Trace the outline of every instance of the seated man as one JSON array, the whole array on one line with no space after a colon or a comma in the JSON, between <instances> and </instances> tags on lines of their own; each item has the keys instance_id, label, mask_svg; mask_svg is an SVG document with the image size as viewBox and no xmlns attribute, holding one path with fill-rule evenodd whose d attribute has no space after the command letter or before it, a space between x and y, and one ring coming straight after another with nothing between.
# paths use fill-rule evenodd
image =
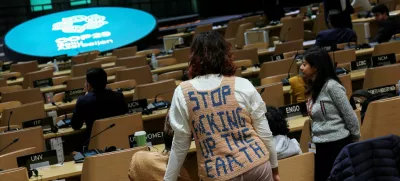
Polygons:
<instances>
[{"instance_id":1,"label":"seated man","mask_svg":"<svg viewBox=\"0 0 400 181\"><path fill-rule=\"evenodd\" d=\"M112 117L125 114L128 112L128 108L122 93L116 92L106 89L107 80L107 76L106 72L102 69L98 68L89 69L86 75L86 84L85 82L86 95L78 98L73 114L71 121L72 128L76 130L81 128L85 121L87 129L86 132L86 138L90 137L92 126L94 121L105 118Z\"/></svg>"},{"instance_id":2,"label":"seated man","mask_svg":"<svg viewBox=\"0 0 400 181\"><path fill-rule=\"evenodd\" d=\"M268 123L273 135L276 147L276 151L278 156L278 159L281 159L297 155L302 153L300 146L296 139L291 139L287 137L288 132L289 134L288 124L282 113L276 108L271 106L267 106L267 110L266 117L267 117Z\"/></svg>"},{"instance_id":3,"label":"seated man","mask_svg":"<svg viewBox=\"0 0 400 181\"><path fill-rule=\"evenodd\" d=\"M387 42L391 39L393 35L400 32L400 23L398 18L396 17L389 17L389 11L387 7L383 4L379 4L375 6L371 10L375 17L375 19L378 23L379 27L377 34L373 40L371 41L374 42L379 42L377 43Z\"/></svg>"},{"instance_id":4,"label":"seated man","mask_svg":"<svg viewBox=\"0 0 400 181\"><path fill-rule=\"evenodd\" d=\"M128 174L131 181L156 181L163 180L166 170L169 157L169 151L171 150L174 132L170 125L168 115L165 121L163 136L164 136L165 148L162 153L158 152L140 151L134 154L132 158L130 168ZM197 181L199 180L197 168L197 160L196 153L189 153L183 165L179 176L177 181Z\"/></svg>"},{"instance_id":5,"label":"seated man","mask_svg":"<svg viewBox=\"0 0 400 181\"><path fill-rule=\"evenodd\" d=\"M318 33L316 40L316 46L323 47L332 46L336 47L337 44L351 42L356 42L357 40L357 36L354 30L347 28L342 19L343 16L341 12L337 10L331 10L329 13L328 19L331 29L325 30Z\"/></svg>"}]
</instances>

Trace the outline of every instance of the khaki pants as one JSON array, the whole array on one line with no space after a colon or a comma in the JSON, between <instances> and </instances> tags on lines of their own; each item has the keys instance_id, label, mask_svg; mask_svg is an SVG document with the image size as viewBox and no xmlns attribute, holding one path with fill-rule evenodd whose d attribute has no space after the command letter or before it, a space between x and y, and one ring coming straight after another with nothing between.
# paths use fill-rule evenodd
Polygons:
<instances>
[{"instance_id":1,"label":"khaki pants","mask_svg":"<svg viewBox=\"0 0 400 181\"><path fill-rule=\"evenodd\" d=\"M271 166L269 161L266 162L256 167L241 175L230 180L228 181L273 181L272 171Z\"/></svg>"}]
</instances>

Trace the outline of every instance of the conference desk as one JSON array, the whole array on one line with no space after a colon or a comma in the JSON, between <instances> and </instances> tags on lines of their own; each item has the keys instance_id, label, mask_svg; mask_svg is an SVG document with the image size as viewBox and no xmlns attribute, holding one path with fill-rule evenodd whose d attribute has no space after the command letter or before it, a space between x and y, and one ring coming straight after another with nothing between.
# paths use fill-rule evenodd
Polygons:
<instances>
[{"instance_id":1,"label":"conference desk","mask_svg":"<svg viewBox=\"0 0 400 181\"><path fill-rule=\"evenodd\" d=\"M74 177L80 176L82 173L83 163L76 163L73 161L69 161L71 162L66 162L62 165L59 164L46 167L38 168L39 175L41 175L38 180L48 181L57 179L61 179L65 178ZM301 131L306 120L310 118L307 117L297 116L296 117L288 118L288 121L290 132L294 132ZM160 145L155 145L152 147L150 147L150 151L158 152L162 152L164 150L165 146L164 144L158 144ZM194 141L192 141L189 150L189 152L196 152L196 146ZM33 177L29 180L32 181L36 181L37 178ZM78 132L75 131L74 132L70 132L67 134L73 134ZM165 112L166 114L166 110L161 110L161 112ZM81 130L77 130L79 131L83 130L82 128ZM67 128L68 130L71 128ZM63 134L66 135L67 133Z\"/></svg>"}]
</instances>

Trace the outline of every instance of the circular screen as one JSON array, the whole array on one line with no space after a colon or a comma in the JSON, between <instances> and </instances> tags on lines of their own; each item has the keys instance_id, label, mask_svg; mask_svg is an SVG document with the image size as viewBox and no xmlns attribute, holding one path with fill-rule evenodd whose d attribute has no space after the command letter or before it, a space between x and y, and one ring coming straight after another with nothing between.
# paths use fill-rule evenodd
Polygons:
<instances>
[{"instance_id":1,"label":"circular screen","mask_svg":"<svg viewBox=\"0 0 400 181\"><path fill-rule=\"evenodd\" d=\"M66 54L70 56L76 55L80 53L94 50L105 51L111 50L122 46L130 44L148 35L156 26L156 19L150 14L136 9L112 7L101 7L97 8L89 8L66 11L52 14L33 19L17 26L7 33L5 37L5 42L6 46L15 52L31 56L50 57Z\"/></svg>"}]
</instances>

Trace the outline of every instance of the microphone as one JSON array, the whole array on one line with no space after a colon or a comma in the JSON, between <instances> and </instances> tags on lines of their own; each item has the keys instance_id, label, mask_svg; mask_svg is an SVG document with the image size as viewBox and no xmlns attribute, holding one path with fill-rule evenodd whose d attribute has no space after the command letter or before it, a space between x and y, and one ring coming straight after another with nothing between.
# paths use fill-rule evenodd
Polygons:
<instances>
[{"instance_id":1,"label":"microphone","mask_svg":"<svg viewBox=\"0 0 400 181\"><path fill-rule=\"evenodd\" d=\"M284 33L284 36L282 42L287 42L287 37L289 33L291 30L291 28L288 28L288 31Z\"/></svg>"},{"instance_id":2,"label":"microphone","mask_svg":"<svg viewBox=\"0 0 400 181\"><path fill-rule=\"evenodd\" d=\"M259 93L261 96L262 94L265 90L265 88L262 88L260 92Z\"/></svg>"},{"instance_id":3,"label":"microphone","mask_svg":"<svg viewBox=\"0 0 400 181\"><path fill-rule=\"evenodd\" d=\"M142 114L146 114L147 115L152 114L152 111L156 110L165 109L169 107L170 105L170 103L166 101L157 101L157 97L160 95L168 93L173 91L176 89L172 89L156 94L155 98L153 103L149 104L143 111Z\"/></svg>"},{"instance_id":4,"label":"microphone","mask_svg":"<svg viewBox=\"0 0 400 181\"><path fill-rule=\"evenodd\" d=\"M14 144L19 141L19 138L15 138L14 140L2 149L1 148L0 153L6 149Z\"/></svg>"},{"instance_id":5,"label":"microphone","mask_svg":"<svg viewBox=\"0 0 400 181\"><path fill-rule=\"evenodd\" d=\"M70 121L69 123L66 122L67 118L67 113L64 109L64 111L54 102L52 102L50 103L58 109L56 110L63 111L64 115L64 119L61 119L57 124L58 127L60 128L64 127L68 127L70 125Z\"/></svg>"},{"instance_id":6,"label":"microphone","mask_svg":"<svg viewBox=\"0 0 400 181\"><path fill-rule=\"evenodd\" d=\"M115 123L114 123L110 125L109 126L98 133L94 135L87 140L85 142L82 149L82 153L86 152L85 151L85 145L89 143L91 139L92 139L106 131L114 127L115 125Z\"/></svg>"},{"instance_id":7,"label":"microphone","mask_svg":"<svg viewBox=\"0 0 400 181\"><path fill-rule=\"evenodd\" d=\"M293 67L294 62L297 62L296 57L298 56L299 50L297 50L295 55L294 56L293 60L288 70L288 72L287 77L282 80L282 81L283 86L287 86L291 84L289 82L290 76L290 72L292 65Z\"/></svg>"},{"instance_id":8,"label":"microphone","mask_svg":"<svg viewBox=\"0 0 400 181\"><path fill-rule=\"evenodd\" d=\"M3 132L6 132L18 130L18 129L13 128L12 130L10 126L10 125L12 114L13 116L13 111L10 111L9 117L8 120L7 130Z\"/></svg>"}]
</instances>

